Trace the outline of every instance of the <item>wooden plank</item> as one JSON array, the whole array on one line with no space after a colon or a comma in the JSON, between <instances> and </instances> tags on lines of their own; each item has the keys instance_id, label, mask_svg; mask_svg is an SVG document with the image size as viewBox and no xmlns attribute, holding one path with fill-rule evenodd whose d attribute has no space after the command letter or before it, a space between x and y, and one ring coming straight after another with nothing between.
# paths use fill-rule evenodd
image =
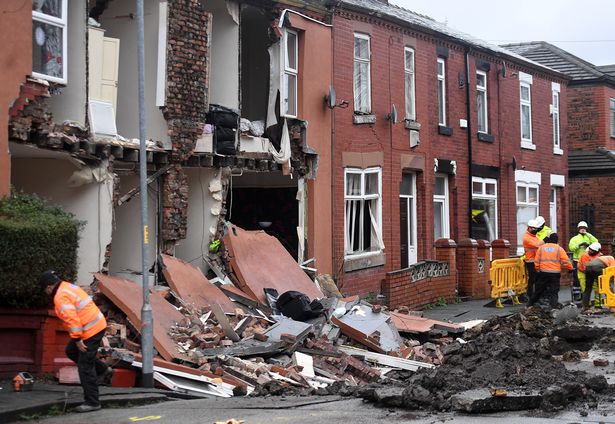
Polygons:
<instances>
[{"instance_id":1,"label":"wooden plank","mask_svg":"<svg viewBox=\"0 0 615 424\"><path fill-rule=\"evenodd\" d=\"M219 304L215 303L215 304L211 305L212 312L213 312L219 324L222 328L226 336L227 337L234 342L239 342L240 338L234 330L227 318L222 308Z\"/></svg>"},{"instance_id":2,"label":"wooden plank","mask_svg":"<svg viewBox=\"0 0 615 424\"><path fill-rule=\"evenodd\" d=\"M197 267L182 260L168 255L162 254L163 270L163 274L167 282L171 288L184 302L191 303L199 308L210 308L214 304L219 304L224 312L229 313L235 313L235 307L232 301L217 287L210 282Z\"/></svg>"},{"instance_id":3,"label":"wooden plank","mask_svg":"<svg viewBox=\"0 0 615 424\"><path fill-rule=\"evenodd\" d=\"M410 315L393 312L390 312L391 319L398 331L418 334L419 333L426 333L434 329L448 331L454 333L464 332L464 327L458 324L441 321Z\"/></svg>"},{"instance_id":4,"label":"wooden plank","mask_svg":"<svg viewBox=\"0 0 615 424\"><path fill-rule=\"evenodd\" d=\"M176 344L168 334L170 328L185 317L177 309L157 293L152 293L150 297L154 326L153 330L154 336L154 346L162 357L167 360L189 360L186 356L178 351ZM98 273L94 277L100 282L98 288L110 301L124 313L138 331L141 327L141 319L140 315L143 301L141 286L135 282Z\"/></svg>"},{"instance_id":5,"label":"wooden plank","mask_svg":"<svg viewBox=\"0 0 615 424\"><path fill-rule=\"evenodd\" d=\"M393 356L376 353L361 349L349 346L340 346L339 350L351 356L362 356L368 361L382 365L406 370L415 371L421 368L435 368L434 365L402 358L393 357Z\"/></svg>"},{"instance_id":6,"label":"wooden plank","mask_svg":"<svg viewBox=\"0 0 615 424\"><path fill-rule=\"evenodd\" d=\"M306 294L310 299L316 299L324 296L315 283L308 277L294 259L277 239L262 231L247 231L233 225L223 239L229 254L231 267L237 277L241 290L256 298L263 304L267 304L264 292L264 288L274 288L281 294L292 289Z\"/></svg>"}]
</instances>

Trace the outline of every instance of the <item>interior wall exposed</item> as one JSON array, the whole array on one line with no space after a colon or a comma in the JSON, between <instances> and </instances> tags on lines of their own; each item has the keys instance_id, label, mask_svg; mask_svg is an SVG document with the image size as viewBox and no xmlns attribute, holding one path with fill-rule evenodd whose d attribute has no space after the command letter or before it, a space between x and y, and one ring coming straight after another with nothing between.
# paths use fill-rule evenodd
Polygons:
<instances>
[{"instance_id":1,"label":"interior wall exposed","mask_svg":"<svg viewBox=\"0 0 615 424\"><path fill-rule=\"evenodd\" d=\"M113 184L112 177L100 182L94 182L76 187L70 187L69 179L79 168L66 154L59 158L12 158L12 183L16 189L30 193L34 193L49 200L51 204L56 205L75 215L76 219L83 221L85 225L80 234L78 254L78 282L82 285L89 285L92 281L92 273L100 270L103 263L106 247L111 241L112 218Z\"/></svg>"},{"instance_id":2,"label":"interior wall exposed","mask_svg":"<svg viewBox=\"0 0 615 424\"><path fill-rule=\"evenodd\" d=\"M233 108L239 109L239 25L233 19L227 9L227 1L205 2L206 9L213 14L213 23L211 47L211 63L210 86L209 92L210 96L210 103L222 105Z\"/></svg>"},{"instance_id":3,"label":"interior wall exposed","mask_svg":"<svg viewBox=\"0 0 615 424\"><path fill-rule=\"evenodd\" d=\"M266 115L268 102L269 78L270 73L268 48L270 43L268 33L270 23L267 18L265 10L245 5L241 9L241 116L250 120L266 120Z\"/></svg>"},{"instance_id":4,"label":"interior wall exposed","mask_svg":"<svg viewBox=\"0 0 615 424\"><path fill-rule=\"evenodd\" d=\"M49 104L55 123L61 123L65 120L73 120L85 125L85 114L87 101L86 80L86 62L87 0L72 0L67 2L68 14L68 29L67 52L66 57L68 61L67 66L67 85L61 89L60 93L51 96Z\"/></svg>"},{"instance_id":5,"label":"interior wall exposed","mask_svg":"<svg viewBox=\"0 0 615 424\"><path fill-rule=\"evenodd\" d=\"M116 121L118 133L127 138L139 138L138 100L137 45L137 24L136 19L129 16L136 16L135 2L125 1L112 1L100 18L101 27L106 30L105 36L120 39L120 48ZM167 131L167 125L162 113L156 104L158 34L159 16L159 0L144 0L144 14L145 66L145 104L146 138L161 142L170 148L170 143Z\"/></svg>"},{"instance_id":6,"label":"interior wall exposed","mask_svg":"<svg viewBox=\"0 0 615 424\"><path fill-rule=\"evenodd\" d=\"M142 269L141 238L141 220L140 193L128 202L115 207L115 217L112 236L113 236L112 253L108 271L113 275L121 272L132 271L140 273ZM156 257L157 249L157 183L154 182L148 186L148 215L149 237L149 249L147 263L148 269L153 265ZM132 189L139 186L139 175L120 175L119 196L123 195Z\"/></svg>"},{"instance_id":7,"label":"interior wall exposed","mask_svg":"<svg viewBox=\"0 0 615 424\"><path fill-rule=\"evenodd\" d=\"M177 243L175 250L175 256L193 264L204 271L208 268L201 258L208 256L208 248L211 238L215 233L222 201L220 170L207 168L183 168L188 178L189 192L187 235L185 239Z\"/></svg>"}]
</instances>

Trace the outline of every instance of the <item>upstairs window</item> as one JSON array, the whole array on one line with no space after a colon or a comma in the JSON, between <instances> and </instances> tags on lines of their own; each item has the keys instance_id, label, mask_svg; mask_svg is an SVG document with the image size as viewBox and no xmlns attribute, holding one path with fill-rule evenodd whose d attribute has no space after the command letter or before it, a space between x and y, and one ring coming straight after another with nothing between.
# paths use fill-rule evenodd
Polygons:
<instances>
[{"instance_id":1,"label":"upstairs window","mask_svg":"<svg viewBox=\"0 0 615 424\"><path fill-rule=\"evenodd\" d=\"M615 137L615 99L611 98L610 101L610 135L611 137Z\"/></svg>"},{"instance_id":2,"label":"upstairs window","mask_svg":"<svg viewBox=\"0 0 615 424\"><path fill-rule=\"evenodd\" d=\"M349 256L381 252L384 247L382 236L382 197L381 167L364 169L348 168L345 171L345 255Z\"/></svg>"},{"instance_id":3,"label":"upstairs window","mask_svg":"<svg viewBox=\"0 0 615 424\"><path fill-rule=\"evenodd\" d=\"M552 90L552 114L553 136L553 147L554 153L558 154L562 154L560 135L560 121L559 94L560 96L559 90Z\"/></svg>"},{"instance_id":4,"label":"upstairs window","mask_svg":"<svg viewBox=\"0 0 615 424\"><path fill-rule=\"evenodd\" d=\"M415 104L415 80L414 65L415 61L414 56L414 49L406 47L404 50L404 55L405 91L405 101L406 119L416 121Z\"/></svg>"},{"instance_id":5,"label":"upstairs window","mask_svg":"<svg viewBox=\"0 0 615 424\"><path fill-rule=\"evenodd\" d=\"M354 38L354 108L355 112L367 114L371 112L371 96L370 69L371 65L370 38L368 35L355 33Z\"/></svg>"},{"instance_id":6,"label":"upstairs window","mask_svg":"<svg viewBox=\"0 0 615 424\"><path fill-rule=\"evenodd\" d=\"M32 0L32 55L33 75L50 81L66 84L67 80L66 76L67 62L67 4L66 0Z\"/></svg>"},{"instance_id":7,"label":"upstairs window","mask_svg":"<svg viewBox=\"0 0 615 424\"><path fill-rule=\"evenodd\" d=\"M282 86L282 115L289 117L297 117L297 91L298 69L298 35L296 32L286 29L284 33L284 68Z\"/></svg>"},{"instance_id":8,"label":"upstairs window","mask_svg":"<svg viewBox=\"0 0 615 424\"><path fill-rule=\"evenodd\" d=\"M437 58L437 81L438 115L438 123L442 126L446 126L446 95L445 72L445 59L441 58Z\"/></svg>"},{"instance_id":9,"label":"upstairs window","mask_svg":"<svg viewBox=\"0 0 615 424\"><path fill-rule=\"evenodd\" d=\"M487 76L486 72L482 71L477 71L476 76L477 104L478 126L478 131L484 133L488 133L488 120L487 87Z\"/></svg>"},{"instance_id":10,"label":"upstairs window","mask_svg":"<svg viewBox=\"0 0 615 424\"><path fill-rule=\"evenodd\" d=\"M520 109L521 143L521 147L535 150L536 147L532 140L532 107L531 88L533 80L531 75L519 72L520 88Z\"/></svg>"}]
</instances>

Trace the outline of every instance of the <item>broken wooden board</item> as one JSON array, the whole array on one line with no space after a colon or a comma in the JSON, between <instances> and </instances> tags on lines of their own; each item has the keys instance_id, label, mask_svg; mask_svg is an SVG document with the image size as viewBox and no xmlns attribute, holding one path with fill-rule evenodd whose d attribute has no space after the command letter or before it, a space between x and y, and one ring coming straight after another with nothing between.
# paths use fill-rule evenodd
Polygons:
<instances>
[{"instance_id":1,"label":"broken wooden board","mask_svg":"<svg viewBox=\"0 0 615 424\"><path fill-rule=\"evenodd\" d=\"M355 357L360 356L370 362L383 366L402 369L412 371L416 371L420 368L435 368L434 365L417 361L380 354L357 348L350 346L340 346L339 350L347 354Z\"/></svg>"},{"instance_id":2,"label":"broken wooden board","mask_svg":"<svg viewBox=\"0 0 615 424\"><path fill-rule=\"evenodd\" d=\"M385 354L398 351L402 343L402 339L398 331L392 323L389 315L382 312L373 312L370 304L361 303L353 306L351 310L340 318L332 317L331 322L339 327L344 334L363 345L377 352Z\"/></svg>"},{"instance_id":3,"label":"broken wooden board","mask_svg":"<svg viewBox=\"0 0 615 424\"><path fill-rule=\"evenodd\" d=\"M453 333L461 333L465 331L464 327L459 324L451 323L405 314L394 312L390 312L391 319L398 331L403 332L416 334L427 333L433 330L441 330Z\"/></svg>"},{"instance_id":4,"label":"broken wooden board","mask_svg":"<svg viewBox=\"0 0 615 424\"><path fill-rule=\"evenodd\" d=\"M180 259L168 255L162 254L163 268L162 272L167 282L173 291L185 302L190 303L199 308L208 308L215 303L219 304L226 313L234 313L235 306L231 300L217 287L210 282L197 267Z\"/></svg>"},{"instance_id":5,"label":"broken wooden board","mask_svg":"<svg viewBox=\"0 0 615 424\"><path fill-rule=\"evenodd\" d=\"M239 335L235 332L233 328L225 314L222 308L219 304L216 303L211 306L212 307L212 311L217 319L218 323L222 328L224 332L225 336L234 342L238 342L240 339Z\"/></svg>"},{"instance_id":6,"label":"broken wooden board","mask_svg":"<svg viewBox=\"0 0 615 424\"><path fill-rule=\"evenodd\" d=\"M272 356L284 351L287 346L286 343L279 341L260 341L250 338L248 339L244 339L232 346L206 349L198 349L204 356L210 356L225 355L239 357L238 358L256 356Z\"/></svg>"},{"instance_id":7,"label":"broken wooden board","mask_svg":"<svg viewBox=\"0 0 615 424\"><path fill-rule=\"evenodd\" d=\"M140 285L131 281L98 273L94 276L100 283L98 287L101 293L107 297L112 303L122 311L137 330L141 330L141 311L143 300L142 289ZM154 328L153 327L154 346L161 356L168 361L175 359L180 360L188 360L186 356L178 351L176 343L168 334L171 327L184 318L180 312L160 295L152 292L150 299L152 309Z\"/></svg>"},{"instance_id":8,"label":"broken wooden board","mask_svg":"<svg viewBox=\"0 0 615 424\"><path fill-rule=\"evenodd\" d=\"M281 294L291 290L298 291L308 296L311 300L323 297L322 293L318 287L305 273L294 259L277 239L262 231L246 231L232 224L224 238L224 245L228 250L230 266L235 274L241 290L256 298L263 304L267 304L264 288L274 288Z\"/></svg>"}]
</instances>

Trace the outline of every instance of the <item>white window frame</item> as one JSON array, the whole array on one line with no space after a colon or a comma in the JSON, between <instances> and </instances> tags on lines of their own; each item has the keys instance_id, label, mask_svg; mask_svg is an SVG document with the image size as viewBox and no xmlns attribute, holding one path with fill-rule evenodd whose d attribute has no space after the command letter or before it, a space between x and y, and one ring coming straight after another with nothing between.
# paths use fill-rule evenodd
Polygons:
<instances>
[{"instance_id":1,"label":"white window frame","mask_svg":"<svg viewBox=\"0 0 615 424\"><path fill-rule=\"evenodd\" d=\"M68 54L67 42L68 38L68 17L67 0L61 0L62 18L55 17L33 10L32 13L32 20L61 28L62 34L62 78L60 78L33 71L32 74L35 77L62 84L67 84Z\"/></svg>"},{"instance_id":2,"label":"white window frame","mask_svg":"<svg viewBox=\"0 0 615 424\"><path fill-rule=\"evenodd\" d=\"M615 98L610 98L609 104L610 112L610 136L615 138Z\"/></svg>"},{"instance_id":3,"label":"white window frame","mask_svg":"<svg viewBox=\"0 0 615 424\"><path fill-rule=\"evenodd\" d=\"M489 130L488 115L488 105L487 76L487 72L479 70L476 71L477 79L476 83L477 97L477 124L478 132L488 134ZM483 101L484 109L481 111L479 108L478 96L479 97L483 96ZM484 85L480 86L478 76L482 76L484 79ZM484 128L480 129L481 115L484 123Z\"/></svg>"},{"instance_id":4,"label":"white window frame","mask_svg":"<svg viewBox=\"0 0 615 424\"><path fill-rule=\"evenodd\" d=\"M296 118L298 114L298 64L299 60L298 37L299 39L298 32L288 29L284 29L283 40L280 47L283 49L282 56L284 58L282 74L281 95L282 100L281 105L282 110L280 115L287 117ZM289 46L294 50L296 64L295 62L294 67L289 62L289 54L288 56ZM291 80L294 80L294 91L295 95L294 99L289 99L289 85ZM294 36L294 42L289 42L289 34Z\"/></svg>"},{"instance_id":5,"label":"white window frame","mask_svg":"<svg viewBox=\"0 0 615 424\"><path fill-rule=\"evenodd\" d=\"M442 65L442 74L439 70L439 66L437 66L437 81L438 87L437 91L438 105L438 124L442 126L446 126L447 119L446 114L446 60L443 58L437 58L437 65ZM442 87L441 92L439 89L440 85ZM440 97L440 92L442 93Z\"/></svg>"},{"instance_id":6,"label":"white window frame","mask_svg":"<svg viewBox=\"0 0 615 424\"><path fill-rule=\"evenodd\" d=\"M498 225L499 227L498 218L498 187L497 180L492 178L474 177L473 175L472 180L472 198L480 199L493 200L495 201L494 232L494 240L498 238ZM488 194L486 188L487 184L493 184L495 187L495 195ZM474 191L474 186L475 182L481 184L481 191Z\"/></svg>"},{"instance_id":7,"label":"white window frame","mask_svg":"<svg viewBox=\"0 0 615 424\"><path fill-rule=\"evenodd\" d=\"M417 213L416 179L416 173L412 172L404 173L404 175L409 175L411 179L411 186L410 184L411 193L409 194L400 192L400 203L402 199L406 200L407 227L406 232L408 248L407 256L406 260L410 266L416 262L418 238ZM400 244L400 252L401 250L401 242Z\"/></svg>"},{"instance_id":8,"label":"white window frame","mask_svg":"<svg viewBox=\"0 0 615 424\"><path fill-rule=\"evenodd\" d=\"M367 114L371 113L371 38L369 35L360 33L354 33L353 44L353 81L354 103L354 109L355 113L363 113ZM357 66L360 64L367 64L367 86L365 91L366 93L365 100L359 97L360 93L356 89L356 81L355 79ZM356 39L367 40L367 58L359 57L355 55L356 50L354 44ZM360 105L361 99L363 101Z\"/></svg>"},{"instance_id":9,"label":"white window frame","mask_svg":"<svg viewBox=\"0 0 615 424\"><path fill-rule=\"evenodd\" d=\"M520 115L521 147L523 148L535 150L537 148L533 142L532 113L532 94L531 90L532 84L528 82L524 81L520 81L520 86L519 90L520 98ZM525 105L529 110L529 138L523 138L523 125L524 121L523 114L523 109ZM523 99L522 90L524 87L528 89L528 100Z\"/></svg>"},{"instance_id":10,"label":"white window frame","mask_svg":"<svg viewBox=\"0 0 615 424\"><path fill-rule=\"evenodd\" d=\"M561 147L561 139L560 108L560 89L559 84L554 83L552 90L552 102L551 109L553 129L553 153L557 155L563 155L563 150Z\"/></svg>"},{"instance_id":11,"label":"white window frame","mask_svg":"<svg viewBox=\"0 0 615 424\"><path fill-rule=\"evenodd\" d=\"M442 210L442 238L450 238L450 225L449 202L449 189L448 174L435 174L433 200L433 204L440 203L443 205ZM444 195L439 195L435 194L436 180L441 177L444 181ZM433 209L434 219L434 240L435 238L435 222L436 216L435 212L435 208L432 204Z\"/></svg>"},{"instance_id":12,"label":"white window frame","mask_svg":"<svg viewBox=\"0 0 615 424\"><path fill-rule=\"evenodd\" d=\"M525 225L527 222L518 222L518 212L520 207L535 207L536 213L532 214L534 218L540 214L539 206L540 204L540 184L533 182L516 181L515 189L516 203L516 226L517 230L520 225ZM518 230L517 234L518 238L517 243L517 254L523 254L522 238L522 234L520 238L520 233ZM536 188L536 203L531 203L528 201L529 197L529 188ZM526 201L521 202L518 195L520 186L524 188L526 193Z\"/></svg>"},{"instance_id":13,"label":"white window frame","mask_svg":"<svg viewBox=\"0 0 615 424\"><path fill-rule=\"evenodd\" d=\"M551 186L549 209L550 215L550 228L554 231L552 232L557 232L557 190L555 186Z\"/></svg>"},{"instance_id":14,"label":"white window frame","mask_svg":"<svg viewBox=\"0 0 615 424\"><path fill-rule=\"evenodd\" d=\"M405 116L407 120L416 121L416 107L415 84L415 52L413 48L405 47L404 52L405 99ZM408 55L410 55L410 63L408 63Z\"/></svg>"},{"instance_id":15,"label":"white window frame","mask_svg":"<svg viewBox=\"0 0 615 424\"><path fill-rule=\"evenodd\" d=\"M384 248L383 238L382 211L382 169L379 167L364 168L366 169L356 168L345 168L344 173L344 243L345 259L352 259L380 254ZM349 227L349 223L348 212L347 205L349 201L358 201L363 202L367 200L377 200L377 210L375 214L377 231L379 232L379 239L375 241L378 248L374 250L370 250L366 251L367 246L361 246L363 241L361 238L359 248L356 252L352 250L352 240L350 235L352 232ZM365 175L375 173L378 175L378 194L365 194ZM360 195L348 195L348 174L358 174L361 176L360 181ZM363 222L365 218L363 215L364 208L360 206L359 211L361 215L359 222Z\"/></svg>"}]
</instances>

